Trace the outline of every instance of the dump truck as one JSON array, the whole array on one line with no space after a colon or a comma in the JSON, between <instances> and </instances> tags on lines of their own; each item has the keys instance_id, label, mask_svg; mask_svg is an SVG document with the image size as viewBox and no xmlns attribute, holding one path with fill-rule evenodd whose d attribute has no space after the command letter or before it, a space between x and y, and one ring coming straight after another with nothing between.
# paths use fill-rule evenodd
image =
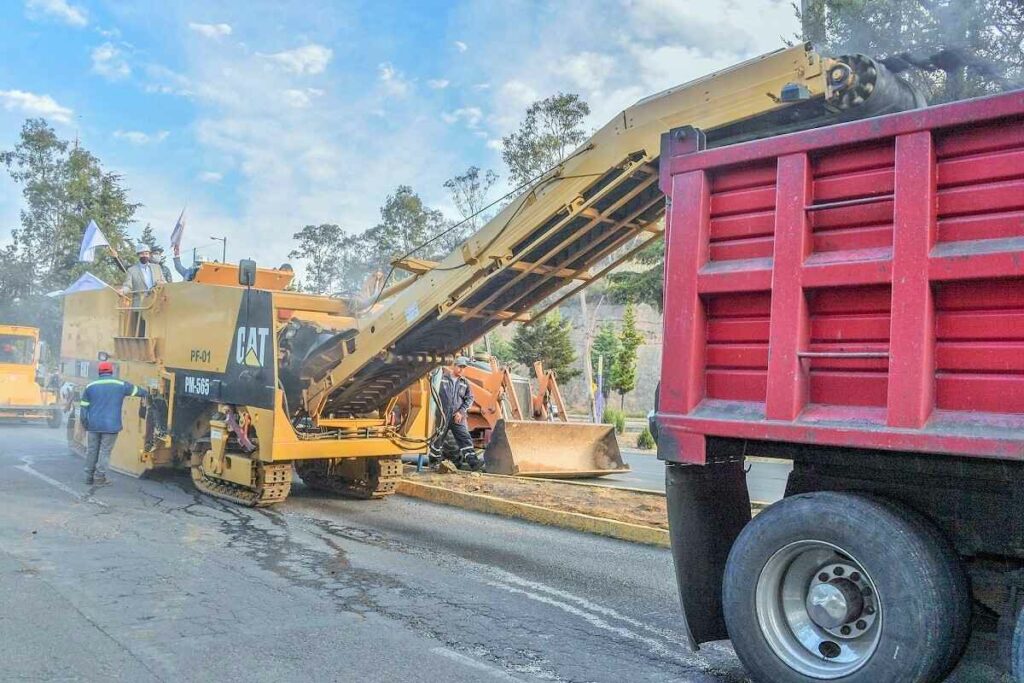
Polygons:
<instances>
[{"instance_id":1,"label":"dump truck","mask_svg":"<svg viewBox=\"0 0 1024 683\"><path fill-rule=\"evenodd\" d=\"M538 360L533 366L533 379L514 374L493 356L483 354L473 357L464 374L473 387L473 403L468 412L468 427L476 448L483 450L486 472L498 474L555 478L590 478L629 471L629 466L623 463L612 425L602 424L570 423L554 370L546 370ZM445 444L447 449L456 449L453 439Z\"/></svg>"},{"instance_id":2,"label":"dump truck","mask_svg":"<svg viewBox=\"0 0 1024 683\"><path fill-rule=\"evenodd\" d=\"M500 323L535 320L663 235L664 195L658 184L661 134L682 125L699 126L721 143L918 106L919 95L880 64L863 57L824 58L806 44L783 49L642 100L614 118L560 164L544 173L450 255L435 264L406 256L394 264L412 274L381 292L371 304L286 291L290 273L243 264L203 264L192 282L163 284L130 303L109 290L65 296L62 358L67 376L82 384L95 375L98 358L113 359L118 375L148 388L153 397L143 410L125 406L124 429L112 457L112 468L138 476L159 467L188 467L199 490L246 505L269 505L286 499L294 470L312 487L367 497L388 495L400 476L402 453L422 453L438 426L431 423L429 373ZM68 427L73 443L82 443L78 421Z\"/></svg>"},{"instance_id":3,"label":"dump truck","mask_svg":"<svg viewBox=\"0 0 1024 683\"><path fill-rule=\"evenodd\" d=\"M53 428L58 428L62 423L63 408L59 405L56 387L47 385L49 378L41 364L43 346L39 339L39 330L33 327L10 325L0 325L0 420L7 421L46 423Z\"/></svg>"},{"instance_id":4,"label":"dump truck","mask_svg":"<svg viewBox=\"0 0 1024 683\"><path fill-rule=\"evenodd\" d=\"M696 127L675 128L663 137L659 182L668 199L664 312L664 354L657 414L659 457L665 461L672 550L686 627L694 645L728 637L755 680L782 683L830 680L907 683L941 681L956 664L972 631L989 665L1024 659L1024 334L1024 92L1020 91L718 148ZM792 464L784 498L752 518L743 460L750 456L790 460Z\"/></svg>"}]
</instances>

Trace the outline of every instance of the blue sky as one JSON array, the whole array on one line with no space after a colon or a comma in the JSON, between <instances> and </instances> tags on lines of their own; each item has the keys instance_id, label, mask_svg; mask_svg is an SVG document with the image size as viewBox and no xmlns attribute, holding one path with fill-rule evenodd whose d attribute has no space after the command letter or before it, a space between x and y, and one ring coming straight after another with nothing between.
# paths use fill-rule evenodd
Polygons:
<instances>
[{"instance_id":1,"label":"blue sky","mask_svg":"<svg viewBox=\"0 0 1024 683\"><path fill-rule=\"evenodd\" d=\"M165 241L183 204L189 204L186 245L212 246L209 235L229 235L229 258L251 256L266 264L283 261L293 233L306 223L334 222L355 233L375 224L383 198L399 184L411 184L430 204L456 216L441 184L471 164L505 173L498 151L501 137L514 128L529 103L560 90L580 93L594 109L588 125L594 129L642 97L779 46L798 29L788 0L610 0L587 2L474 1L366 2L278 0L167 1L149 0L4 0L0 5L4 40L0 47L0 149L10 149L26 116L45 116L67 139L77 137L111 169L123 175L134 199L143 203L136 232L148 221ZM21 206L20 190L4 176L0 181L0 244L8 240Z\"/></svg>"}]
</instances>

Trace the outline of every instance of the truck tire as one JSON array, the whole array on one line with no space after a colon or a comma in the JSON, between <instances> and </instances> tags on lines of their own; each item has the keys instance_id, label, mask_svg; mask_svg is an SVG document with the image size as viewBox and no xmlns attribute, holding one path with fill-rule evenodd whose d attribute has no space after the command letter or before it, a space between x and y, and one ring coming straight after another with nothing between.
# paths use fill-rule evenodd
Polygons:
<instances>
[{"instance_id":1,"label":"truck tire","mask_svg":"<svg viewBox=\"0 0 1024 683\"><path fill-rule=\"evenodd\" d=\"M776 683L804 683L827 680L849 683L926 683L940 680L953 668L963 653L970 627L971 602L967 577L954 550L936 528L920 515L870 496L841 492L816 492L789 497L769 507L744 528L730 552L725 571L723 602L726 625L737 654L755 680Z\"/></svg>"}]
</instances>

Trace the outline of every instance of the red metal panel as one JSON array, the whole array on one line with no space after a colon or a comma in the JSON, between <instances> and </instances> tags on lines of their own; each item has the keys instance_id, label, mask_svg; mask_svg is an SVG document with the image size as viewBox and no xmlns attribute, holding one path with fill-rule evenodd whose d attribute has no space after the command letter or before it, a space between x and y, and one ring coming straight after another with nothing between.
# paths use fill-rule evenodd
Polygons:
<instances>
[{"instance_id":1,"label":"red metal panel","mask_svg":"<svg viewBox=\"0 0 1024 683\"><path fill-rule=\"evenodd\" d=\"M924 426L934 407L934 306L928 271L929 254L935 241L936 223L934 195L936 190L936 163L930 130L901 136L896 139L896 171L892 295L887 424L893 427L917 429Z\"/></svg>"},{"instance_id":2,"label":"red metal panel","mask_svg":"<svg viewBox=\"0 0 1024 683\"><path fill-rule=\"evenodd\" d=\"M795 133L753 142L714 149L698 155L673 157L664 167L664 174L673 175L692 170L761 162L765 159L815 150L843 148L847 145L890 138L898 135L936 128L962 126L969 128L995 120L1021 116L1024 109L1024 90L909 112ZM991 143L996 147L1005 146L999 143Z\"/></svg>"},{"instance_id":3,"label":"red metal panel","mask_svg":"<svg viewBox=\"0 0 1024 683\"><path fill-rule=\"evenodd\" d=\"M703 463L705 436L714 436L1024 459L1024 93L1018 92L695 153L673 149L661 159L662 187L671 193L666 290L666 333L660 419L669 441L684 450L668 458Z\"/></svg>"},{"instance_id":4,"label":"red metal panel","mask_svg":"<svg viewBox=\"0 0 1024 683\"><path fill-rule=\"evenodd\" d=\"M687 413L704 398L704 354L706 329L705 310L697 288L698 270L708 261L710 189L706 175L702 170L673 177L671 183L671 203L668 213L666 263L665 308L672 313L665 316L663 347L676 352L664 354L663 374L680 380L663 383L660 400L666 412Z\"/></svg>"},{"instance_id":5,"label":"red metal panel","mask_svg":"<svg viewBox=\"0 0 1024 683\"><path fill-rule=\"evenodd\" d=\"M809 333L808 305L802 289L801 273L804 260L810 253L812 243L810 225L805 208L810 202L812 191L812 177L809 159L806 154L798 154L779 158L776 209L775 254L772 284L769 372L767 384L766 415L768 419L791 420L797 416L807 402L809 392L808 374L798 354L807 348Z\"/></svg>"}]
</instances>

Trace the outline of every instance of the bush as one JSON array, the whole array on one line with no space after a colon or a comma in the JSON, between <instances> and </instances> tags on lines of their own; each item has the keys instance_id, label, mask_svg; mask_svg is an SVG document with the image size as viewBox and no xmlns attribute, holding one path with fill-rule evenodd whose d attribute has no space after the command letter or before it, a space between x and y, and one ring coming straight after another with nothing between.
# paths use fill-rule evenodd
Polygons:
<instances>
[{"instance_id":1,"label":"bush","mask_svg":"<svg viewBox=\"0 0 1024 683\"><path fill-rule=\"evenodd\" d=\"M645 427L642 432L638 435L637 442L637 448L643 450L650 450L656 448L656 442L649 428Z\"/></svg>"},{"instance_id":2,"label":"bush","mask_svg":"<svg viewBox=\"0 0 1024 683\"><path fill-rule=\"evenodd\" d=\"M602 423L614 425L615 431L618 435L624 433L625 429L625 416L622 411L612 408L605 408L602 417Z\"/></svg>"}]
</instances>

